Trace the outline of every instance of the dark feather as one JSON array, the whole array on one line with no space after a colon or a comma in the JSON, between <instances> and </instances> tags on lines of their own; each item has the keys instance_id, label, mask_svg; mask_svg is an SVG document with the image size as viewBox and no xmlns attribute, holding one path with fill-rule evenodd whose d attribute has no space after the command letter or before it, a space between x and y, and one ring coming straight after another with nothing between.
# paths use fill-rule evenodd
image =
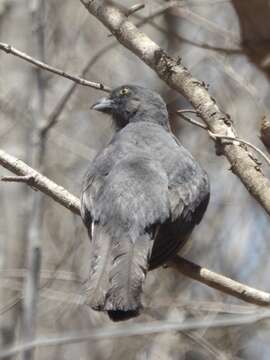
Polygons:
<instances>
[{"instance_id":1,"label":"dark feather","mask_svg":"<svg viewBox=\"0 0 270 360\"><path fill-rule=\"evenodd\" d=\"M121 310L110 310L108 311L107 311L109 318L113 321L118 322L116 321L121 321L128 320L139 315L139 310L129 310L125 311Z\"/></svg>"},{"instance_id":2,"label":"dark feather","mask_svg":"<svg viewBox=\"0 0 270 360\"><path fill-rule=\"evenodd\" d=\"M185 246L195 225L199 223L207 207L209 200L209 194L206 194L205 199L200 202L193 212L187 213L186 217L182 216L186 213L183 211L178 219L172 222L169 220L164 224L160 228L156 238L154 244L150 260L149 269L150 271L160 266L165 263Z\"/></svg>"}]
</instances>

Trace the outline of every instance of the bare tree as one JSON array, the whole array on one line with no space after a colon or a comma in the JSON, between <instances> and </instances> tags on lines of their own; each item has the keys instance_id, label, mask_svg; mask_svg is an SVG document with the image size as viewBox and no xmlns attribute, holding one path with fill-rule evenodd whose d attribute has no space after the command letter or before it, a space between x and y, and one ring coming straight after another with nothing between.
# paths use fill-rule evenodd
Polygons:
<instances>
[{"instance_id":1,"label":"bare tree","mask_svg":"<svg viewBox=\"0 0 270 360\"><path fill-rule=\"evenodd\" d=\"M90 357L94 359L121 358L154 359L158 356L165 358L192 358L245 359L261 358L260 349L264 345L267 359L270 347L261 335L268 332L259 324L269 318L268 311L258 307L269 306L268 253L267 231L270 211L269 160L258 137L261 125L261 139L268 147L268 108L269 85L267 65L267 38L264 25L268 8L266 2L243 4L239 1L194 0L139 4L91 1L2 1L0 7L1 56L0 75L0 133L1 143L0 164L15 175L2 172L1 199L0 275L1 279L0 309L1 341L6 350L0 352L0 356L7 358L21 352L24 359ZM212 201L205 220L193 235L194 244L189 256L191 261L177 256L167 269L161 269L149 274L144 299L145 311L140 320L118 327L110 327L103 316L90 311L84 304L83 283L88 274L88 255L91 250L78 217L79 205L78 195L82 173L95 154L111 137L110 123L89 112L89 104L95 100L97 91L108 91L117 84L137 82L159 90L175 112L180 105L189 108L177 112L184 119L207 130L202 132L174 115L174 121L182 124L173 128L209 172L212 185ZM124 335L148 335L134 338L127 345ZM208 286L198 287L190 278ZM8 315L13 315L7 333ZM23 344L11 346L14 338ZM235 176L226 170L228 163ZM196 121L194 116L200 117L204 123ZM22 301L20 322L18 309ZM204 263L206 268L195 264ZM156 323L152 320L167 320ZM145 64L155 71L149 71Z\"/></svg>"}]
</instances>

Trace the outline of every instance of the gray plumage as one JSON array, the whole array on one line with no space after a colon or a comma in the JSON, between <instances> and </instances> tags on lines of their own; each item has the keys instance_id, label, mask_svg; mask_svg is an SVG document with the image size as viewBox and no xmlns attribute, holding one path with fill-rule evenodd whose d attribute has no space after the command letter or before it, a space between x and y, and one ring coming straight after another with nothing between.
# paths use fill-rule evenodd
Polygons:
<instances>
[{"instance_id":1,"label":"gray plumage","mask_svg":"<svg viewBox=\"0 0 270 360\"><path fill-rule=\"evenodd\" d=\"M94 105L93 109L111 114L116 128L116 133L110 143L99 153L91 164L84 180L81 196L81 213L92 243L92 248L89 280L86 287L87 302L94 310L107 311L112 321L124 320L138 315L141 308L141 292L147 271L162 265L178 252L185 243L194 226L201 220L209 201L209 188L208 177L191 155L179 142L170 131L168 116L165 103L157 93L139 86L126 85L113 90L109 97L101 100Z\"/></svg>"}]
</instances>

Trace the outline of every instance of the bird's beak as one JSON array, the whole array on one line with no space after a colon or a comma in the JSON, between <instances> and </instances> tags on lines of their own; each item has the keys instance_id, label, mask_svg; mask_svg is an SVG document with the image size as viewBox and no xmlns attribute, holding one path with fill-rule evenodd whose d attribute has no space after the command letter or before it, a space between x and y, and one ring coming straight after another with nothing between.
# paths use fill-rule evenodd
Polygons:
<instances>
[{"instance_id":1,"label":"bird's beak","mask_svg":"<svg viewBox=\"0 0 270 360\"><path fill-rule=\"evenodd\" d=\"M108 98L101 98L101 99L96 102L96 103L91 106L91 109L102 112L110 112L112 109L114 104L113 100L112 100Z\"/></svg>"}]
</instances>

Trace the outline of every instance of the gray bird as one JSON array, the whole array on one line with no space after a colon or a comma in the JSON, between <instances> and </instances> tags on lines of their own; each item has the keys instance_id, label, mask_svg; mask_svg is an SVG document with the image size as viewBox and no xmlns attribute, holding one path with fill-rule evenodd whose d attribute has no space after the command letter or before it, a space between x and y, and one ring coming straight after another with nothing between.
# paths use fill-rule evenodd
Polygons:
<instances>
[{"instance_id":1,"label":"gray bird","mask_svg":"<svg viewBox=\"0 0 270 360\"><path fill-rule=\"evenodd\" d=\"M209 199L209 184L207 175L191 155L179 142L171 132L166 105L162 98L155 92L139 86L126 85L114 89L107 98L100 99L92 108L112 115L116 132L110 143L98 154L91 164L85 176L81 196L81 215L92 243L90 275L86 285L87 304L94 310L107 311L110 318L114 321L124 320L137 316L142 308L141 301L142 288L147 272L165 263L182 248L195 225L199 223L207 207Z\"/></svg>"}]
</instances>

